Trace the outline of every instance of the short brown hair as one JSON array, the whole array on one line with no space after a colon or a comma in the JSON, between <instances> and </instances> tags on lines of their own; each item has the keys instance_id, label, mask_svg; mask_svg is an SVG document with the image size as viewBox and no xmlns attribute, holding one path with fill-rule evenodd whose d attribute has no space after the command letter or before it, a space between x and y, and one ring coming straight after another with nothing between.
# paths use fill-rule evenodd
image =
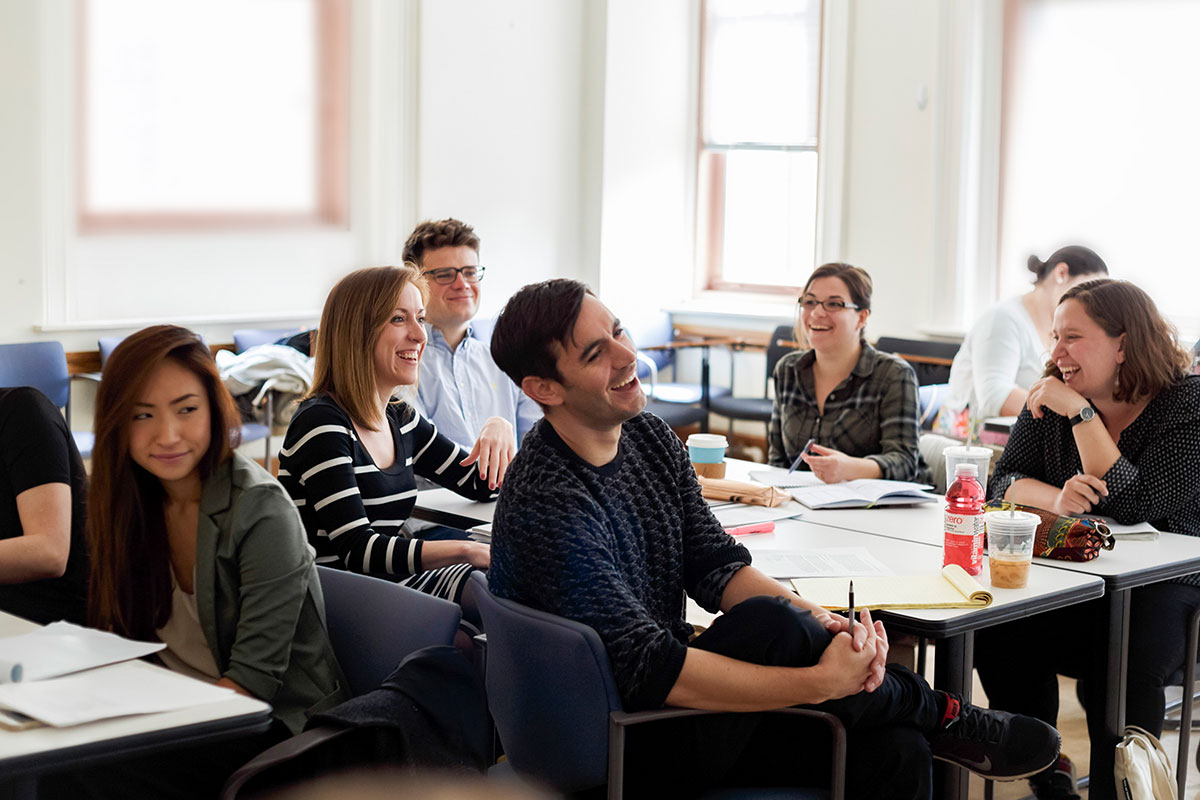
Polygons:
<instances>
[{"instance_id":1,"label":"short brown hair","mask_svg":"<svg viewBox=\"0 0 1200 800\"><path fill-rule=\"evenodd\" d=\"M208 478L231 454L240 434L240 418L233 398L222 383L211 352L198 335L179 326L160 325L144 329L124 339L107 359L96 397L94 418L95 434L88 501L87 534L90 558L89 619L93 626L136 639L154 639L156 629L165 625L171 610L171 568L163 507L164 491L160 480L135 463L129 451L129 432L135 405L150 374L168 359L193 372L204 386L210 408L210 442L196 469L202 481Z\"/></svg>"},{"instance_id":2,"label":"short brown hair","mask_svg":"<svg viewBox=\"0 0 1200 800\"><path fill-rule=\"evenodd\" d=\"M802 300L804 295L815 280L828 277L840 278L846 285L851 295L850 300L861 310L870 310L874 282L864 269L842 262L830 262L816 268L807 280L802 289L800 299ZM794 329L797 340L805 341L797 309L797 319ZM860 331L860 339L865 342L865 333Z\"/></svg>"},{"instance_id":3,"label":"short brown hair","mask_svg":"<svg viewBox=\"0 0 1200 800\"><path fill-rule=\"evenodd\" d=\"M400 294L409 283L416 285L424 304L428 299L428 286L415 264L407 263L400 267L390 266L359 269L343 277L331 290L325 302L318 331L314 335L314 384L307 396L328 395L349 415L354 423L375 430L382 421L378 402L374 361L374 350L384 326L393 313Z\"/></svg>"},{"instance_id":4,"label":"short brown hair","mask_svg":"<svg viewBox=\"0 0 1200 800\"><path fill-rule=\"evenodd\" d=\"M1118 379L1111 399L1118 402L1136 402L1143 398L1152 397L1184 377L1190 369L1191 357L1180 344L1175 327L1160 314L1150 296L1132 282L1107 278L1088 281L1068 290L1058 303L1076 299L1083 306L1087 314L1112 338L1125 334L1125 360L1118 368ZM1044 375L1061 379L1061 372L1053 362L1048 362Z\"/></svg>"},{"instance_id":5,"label":"short brown hair","mask_svg":"<svg viewBox=\"0 0 1200 800\"><path fill-rule=\"evenodd\" d=\"M426 220L418 224L408 238L404 246L402 256L403 260L421 266L426 252L437 248L463 246L471 248L478 254L480 247L480 240L471 226L452 217L437 221Z\"/></svg>"}]
</instances>

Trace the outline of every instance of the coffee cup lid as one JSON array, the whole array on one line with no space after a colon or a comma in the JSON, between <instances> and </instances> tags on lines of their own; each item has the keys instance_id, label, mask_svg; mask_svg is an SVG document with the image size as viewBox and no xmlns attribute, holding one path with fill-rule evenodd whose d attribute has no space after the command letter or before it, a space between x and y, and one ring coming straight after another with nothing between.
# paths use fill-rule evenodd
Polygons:
<instances>
[{"instance_id":1,"label":"coffee cup lid","mask_svg":"<svg viewBox=\"0 0 1200 800\"><path fill-rule=\"evenodd\" d=\"M994 530L998 533L1018 533L1036 529L1041 520L1039 516L1030 512L1016 511L990 511L985 514L985 524L989 530Z\"/></svg>"},{"instance_id":2,"label":"coffee cup lid","mask_svg":"<svg viewBox=\"0 0 1200 800\"><path fill-rule=\"evenodd\" d=\"M694 433L689 436L686 443L688 446L705 447L721 447L723 448L728 446L727 440L724 435L714 434Z\"/></svg>"}]
</instances>

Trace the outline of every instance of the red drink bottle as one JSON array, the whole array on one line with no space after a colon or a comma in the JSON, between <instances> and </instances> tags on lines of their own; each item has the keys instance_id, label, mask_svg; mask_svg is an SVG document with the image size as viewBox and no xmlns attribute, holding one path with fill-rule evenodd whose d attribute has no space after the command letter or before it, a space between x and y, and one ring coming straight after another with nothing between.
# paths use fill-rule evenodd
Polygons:
<instances>
[{"instance_id":1,"label":"red drink bottle","mask_svg":"<svg viewBox=\"0 0 1200 800\"><path fill-rule=\"evenodd\" d=\"M955 564L961 566L969 575L977 575L981 573L984 541L984 526L983 509L984 491L977 478L977 465L966 463L956 465L954 481L947 491L944 527L944 565Z\"/></svg>"}]
</instances>

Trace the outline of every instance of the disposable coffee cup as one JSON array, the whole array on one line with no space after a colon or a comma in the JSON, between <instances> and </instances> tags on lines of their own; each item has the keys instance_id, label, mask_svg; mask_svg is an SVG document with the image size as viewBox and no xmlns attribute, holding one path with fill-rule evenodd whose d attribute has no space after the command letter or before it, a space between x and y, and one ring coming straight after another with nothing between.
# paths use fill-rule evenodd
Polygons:
<instances>
[{"instance_id":1,"label":"disposable coffee cup","mask_svg":"<svg viewBox=\"0 0 1200 800\"><path fill-rule=\"evenodd\" d=\"M1000 588L1022 588L1027 585L1029 570L1033 554L1036 529L1041 520L1038 516L1029 512L993 511L985 513L985 527L987 536L990 580L992 586Z\"/></svg>"},{"instance_id":2,"label":"disposable coffee cup","mask_svg":"<svg viewBox=\"0 0 1200 800\"><path fill-rule=\"evenodd\" d=\"M951 446L944 450L946 473L946 487L952 486L955 479L955 470L958 464L963 463L975 464L977 470L977 479L986 492L990 462L994 452L989 448L977 446Z\"/></svg>"},{"instance_id":3,"label":"disposable coffee cup","mask_svg":"<svg viewBox=\"0 0 1200 800\"><path fill-rule=\"evenodd\" d=\"M689 451L690 460L698 476L710 478L723 478L726 472L725 455L728 444L725 436L718 434L705 434L699 433L689 435L686 443Z\"/></svg>"}]
</instances>

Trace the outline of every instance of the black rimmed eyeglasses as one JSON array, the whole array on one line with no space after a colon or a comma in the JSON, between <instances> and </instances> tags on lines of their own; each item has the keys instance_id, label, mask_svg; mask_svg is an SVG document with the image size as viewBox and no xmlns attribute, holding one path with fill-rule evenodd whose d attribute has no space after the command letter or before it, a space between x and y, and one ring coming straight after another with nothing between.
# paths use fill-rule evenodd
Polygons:
<instances>
[{"instance_id":1,"label":"black rimmed eyeglasses","mask_svg":"<svg viewBox=\"0 0 1200 800\"><path fill-rule=\"evenodd\" d=\"M430 276L437 284L446 285L454 283L460 273L466 282L477 283L483 278L485 271L484 266L468 266L457 268L448 267L429 270L422 273L423 276Z\"/></svg>"},{"instance_id":2,"label":"black rimmed eyeglasses","mask_svg":"<svg viewBox=\"0 0 1200 800\"><path fill-rule=\"evenodd\" d=\"M813 311L817 306L821 306L829 313L835 313L846 309L853 310L859 310L859 306L853 303L849 303L839 300L831 300L819 301L812 298L804 298L799 301L799 305L807 311Z\"/></svg>"}]
</instances>

